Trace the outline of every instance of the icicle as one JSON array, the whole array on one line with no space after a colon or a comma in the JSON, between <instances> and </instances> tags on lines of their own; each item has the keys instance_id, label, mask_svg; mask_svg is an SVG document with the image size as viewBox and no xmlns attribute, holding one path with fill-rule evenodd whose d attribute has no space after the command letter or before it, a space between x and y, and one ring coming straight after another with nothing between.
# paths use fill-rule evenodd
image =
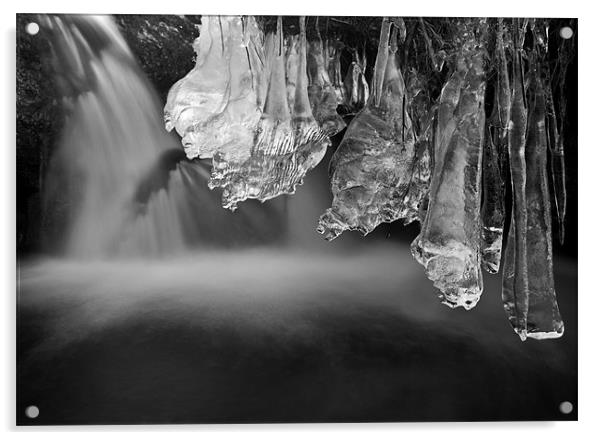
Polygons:
<instances>
[{"instance_id":1,"label":"icicle","mask_svg":"<svg viewBox=\"0 0 602 440\"><path fill-rule=\"evenodd\" d=\"M309 84L308 92L313 114L322 129L330 136L334 136L345 128L346 124L336 110L338 105L338 101L325 66L325 61L324 50L321 37L318 30L316 39L309 44L307 62L308 66ZM316 29L317 27L317 18L316 20Z\"/></svg>"},{"instance_id":2,"label":"icicle","mask_svg":"<svg viewBox=\"0 0 602 440\"><path fill-rule=\"evenodd\" d=\"M291 117L287 100L285 70L285 58L283 48L282 18L278 16L276 35L271 38L270 57L271 65L268 92L264 109L257 131L254 148L254 152L261 152L266 155L276 155L290 153L294 147L294 137L291 127Z\"/></svg>"},{"instance_id":3,"label":"icicle","mask_svg":"<svg viewBox=\"0 0 602 440\"><path fill-rule=\"evenodd\" d=\"M542 85L541 56L536 46L531 53L530 64L530 108L524 153L525 157L524 217L525 225L524 230L517 227L521 211L516 199L511 230L509 235L504 268L504 281L503 290L504 308L515 331L523 341L528 337L536 339L558 338L563 334L564 326L559 312L554 288L553 269L551 210L547 171L547 150L548 134L546 126L546 91ZM525 256L521 255L519 246L524 242Z\"/></svg>"},{"instance_id":4,"label":"icicle","mask_svg":"<svg viewBox=\"0 0 602 440\"><path fill-rule=\"evenodd\" d=\"M298 51L299 39L299 35L292 35L287 39L286 62L286 79L287 99L291 113L293 109L295 98L296 83L298 74L299 55Z\"/></svg>"},{"instance_id":5,"label":"icicle","mask_svg":"<svg viewBox=\"0 0 602 440\"><path fill-rule=\"evenodd\" d=\"M482 225L481 240L482 260L483 266L489 273L498 273L500 264L505 218L505 201L503 157L507 146L507 135L506 130L510 107L509 83L503 38L503 25L500 19L497 33L496 54L497 78L495 89L494 110L488 122L488 131L485 135L485 142L483 152L483 202L481 210Z\"/></svg>"},{"instance_id":6,"label":"icicle","mask_svg":"<svg viewBox=\"0 0 602 440\"><path fill-rule=\"evenodd\" d=\"M203 23L198 27L200 35L193 44L197 57L195 68L171 88L164 111L165 125L168 132L174 128L182 138L182 142L188 158L198 157L207 158L211 157L219 144L219 133L213 130L212 120L223 112L230 98L230 83L231 79L229 68L231 54L228 41L226 50L222 50L222 31L220 27L219 17L203 17Z\"/></svg>"},{"instance_id":7,"label":"icicle","mask_svg":"<svg viewBox=\"0 0 602 440\"><path fill-rule=\"evenodd\" d=\"M481 210L482 225L481 240L482 262L485 269L491 273L497 273L499 269L501 257L505 215L505 203L503 189L502 177L499 166L499 160L497 147L495 144L490 130L485 135L485 141L483 151L483 204Z\"/></svg>"},{"instance_id":8,"label":"icicle","mask_svg":"<svg viewBox=\"0 0 602 440\"><path fill-rule=\"evenodd\" d=\"M357 49L354 49L353 56L353 60L349 67L348 71L345 77L343 84L345 91L345 104L348 111L355 112L362 109L366 105L369 94L369 88L364 75L365 68L362 64Z\"/></svg>"},{"instance_id":9,"label":"icicle","mask_svg":"<svg viewBox=\"0 0 602 440\"><path fill-rule=\"evenodd\" d=\"M385 72L386 72L386 67L389 55L389 49L388 51L389 44L391 24L385 16L382 23L379 41L379 46L374 68L374 72L372 82L373 97L375 106L378 107L380 103Z\"/></svg>"},{"instance_id":10,"label":"icicle","mask_svg":"<svg viewBox=\"0 0 602 440\"><path fill-rule=\"evenodd\" d=\"M524 90L522 66L518 33L518 20L513 18L514 36L513 76L512 102L508 134L509 161L513 194L513 208L507 247L505 253L505 261L503 275L503 296L504 308L509 319L515 330L523 340L527 337L527 317L529 297L528 282L527 237L527 226L526 179L525 145L526 141L527 110L524 98Z\"/></svg>"},{"instance_id":11,"label":"icicle","mask_svg":"<svg viewBox=\"0 0 602 440\"><path fill-rule=\"evenodd\" d=\"M404 200L411 182L415 158L415 140L412 127L404 105L405 87L397 61L395 52L390 51L388 46L390 23L383 21L376 74L377 79L367 106L353 119L331 161L331 189L334 196L332 206L320 217L317 231L325 236L326 240L333 240L345 230L357 230L366 235L382 222L391 222L401 218L406 210Z\"/></svg>"},{"instance_id":12,"label":"icicle","mask_svg":"<svg viewBox=\"0 0 602 440\"><path fill-rule=\"evenodd\" d=\"M258 130L254 149L250 158L242 163L228 162L220 155L214 156L214 167L210 187L224 187L222 205L232 210L236 209L237 203L249 198L254 198L263 201L285 194L292 194L308 172L320 162L330 142L326 134L322 131L313 117L307 91L306 37L305 32L304 17L301 17L301 34L298 39L296 62L296 77L293 81L292 63L288 64L289 85L295 83L294 95L287 91L284 81L284 54L279 45L282 30L280 18L276 37L270 36L267 42L271 61L269 90L262 121ZM284 132L287 136L273 136ZM294 102L290 107L291 98ZM289 113L289 106L293 114Z\"/></svg>"},{"instance_id":13,"label":"icicle","mask_svg":"<svg viewBox=\"0 0 602 440\"><path fill-rule=\"evenodd\" d=\"M435 150L435 169L431 180L428 210L421 232L412 245L413 256L425 267L427 276L442 293L441 298L443 303L451 307L463 306L466 310L474 307L479 299L483 288L479 249L480 237L481 163L485 116L484 105L485 79L483 69L483 50L479 41L474 37L468 37L474 32L472 19L464 23L468 40L463 42L457 63L457 70L442 90ZM477 27L482 28L483 22L479 21Z\"/></svg>"},{"instance_id":14,"label":"icicle","mask_svg":"<svg viewBox=\"0 0 602 440\"><path fill-rule=\"evenodd\" d=\"M545 116L545 99L539 78L535 78L535 101L529 124L529 132L525 151L527 169L526 188L526 198L528 209L527 239L528 285L529 291L526 330L526 336L535 339L560 338L565 330L558 308L554 286L553 269L551 209L547 173L547 158Z\"/></svg>"},{"instance_id":15,"label":"icicle","mask_svg":"<svg viewBox=\"0 0 602 440\"><path fill-rule=\"evenodd\" d=\"M325 58L329 61L325 64L327 65L327 70L333 90L337 100L337 104L342 104L346 101L345 90L342 79L340 59L341 49L340 43L328 39L325 44Z\"/></svg>"},{"instance_id":16,"label":"icicle","mask_svg":"<svg viewBox=\"0 0 602 440\"><path fill-rule=\"evenodd\" d=\"M559 98L559 117L558 121L559 127L557 127L557 123L556 114L554 110L554 102L551 89L549 93L549 108L550 114L549 121L552 122L552 127L554 135L554 141L552 149L552 169L554 197L558 222L559 239L562 245L564 243L566 210L566 182L564 124L566 117L566 98L564 90L568 64L571 51L569 47L575 43L573 38L570 43L566 41L562 41L559 51L559 58L560 62L558 78Z\"/></svg>"},{"instance_id":17,"label":"icicle","mask_svg":"<svg viewBox=\"0 0 602 440\"><path fill-rule=\"evenodd\" d=\"M307 44L305 24L305 17L303 16L299 18L300 25L299 48L299 59L295 95L295 104L293 108L293 127L295 135L295 143L296 147L295 160L297 167L297 171L289 189L289 193L294 192L296 185L302 183L305 174L312 169L321 161L330 142L327 133L321 129L313 115L308 95L307 54Z\"/></svg>"}]
</instances>

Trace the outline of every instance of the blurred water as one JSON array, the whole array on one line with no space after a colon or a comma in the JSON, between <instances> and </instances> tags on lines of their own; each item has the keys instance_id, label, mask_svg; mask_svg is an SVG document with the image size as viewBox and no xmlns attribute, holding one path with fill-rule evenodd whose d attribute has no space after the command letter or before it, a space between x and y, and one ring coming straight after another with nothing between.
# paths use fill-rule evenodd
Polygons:
<instances>
[{"instance_id":1,"label":"blurred water","mask_svg":"<svg viewBox=\"0 0 602 440\"><path fill-rule=\"evenodd\" d=\"M535 420L576 418L576 411L568 415L560 413L557 405L567 400L577 404L577 347L575 298L577 273L574 261L556 261L559 298L568 329L560 340L521 342L512 330L502 309L499 276L485 275L485 294L474 311L453 310L440 304L432 286L405 247L374 245L334 254L269 248L235 252L219 251L195 253L166 261L118 260L91 265L81 261L47 260L22 263L19 271L18 410L20 423L168 423L298 421ZM32 403L40 408L40 417L34 421L25 419L19 411Z\"/></svg>"},{"instance_id":2,"label":"blurred water","mask_svg":"<svg viewBox=\"0 0 602 440\"><path fill-rule=\"evenodd\" d=\"M149 256L178 254L188 248L201 246L257 243L271 234L271 241L278 237L286 220L282 202L274 202L259 209L256 204L248 204L236 218L220 211L219 194L210 194L207 187L208 167L205 163L183 161L184 155L179 140L165 132L162 121L161 104L110 16L68 15L64 16L42 16L41 21L44 35L50 38L52 48L51 61L67 116L60 144L52 159L46 181L45 205L48 215L52 216L62 206L66 206L64 247L67 255L88 258L104 258L116 255Z\"/></svg>"}]
</instances>

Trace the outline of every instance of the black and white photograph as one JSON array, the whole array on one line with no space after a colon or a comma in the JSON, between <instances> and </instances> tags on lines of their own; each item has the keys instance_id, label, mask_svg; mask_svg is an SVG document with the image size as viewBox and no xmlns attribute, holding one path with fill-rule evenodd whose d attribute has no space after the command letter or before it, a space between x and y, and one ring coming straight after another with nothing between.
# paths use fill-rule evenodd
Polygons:
<instances>
[{"instance_id":1,"label":"black and white photograph","mask_svg":"<svg viewBox=\"0 0 602 440\"><path fill-rule=\"evenodd\" d=\"M578 47L580 18L522 14L490 16L317 15L232 15L175 14L52 13L52 1L45 12L16 14L16 293L16 321L14 421L17 426L235 424L574 421L578 420Z\"/></svg>"}]
</instances>

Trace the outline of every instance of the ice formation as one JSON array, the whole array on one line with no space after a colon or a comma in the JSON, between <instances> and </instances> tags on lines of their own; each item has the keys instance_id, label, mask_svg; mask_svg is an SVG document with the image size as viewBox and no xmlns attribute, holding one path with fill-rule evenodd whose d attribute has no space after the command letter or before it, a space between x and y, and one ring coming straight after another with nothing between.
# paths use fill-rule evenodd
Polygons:
<instances>
[{"instance_id":1,"label":"ice formation","mask_svg":"<svg viewBox=\"0 0 602 440\"><path fill-rule=\"evenodd\" d=\"M350 112L354 112L362 109L367 103L369 95L369 87L365 77L366 62L365 53L361 60L357 49L354 49L353 54L353 60L349 67L343 83L345 91L345 105Z\"/></svg>"},{"instance_id":2,"label":"ice formation","mask_svg":"<svg viewBox=\"0 0 602 440\"><path fill-rule=\"evenodd\" d=\"M396 56L397 48L394 37L389 47L391 22L385 19L382 24L379 49L375 67L374 80L368 104L351 122L339 147L333 156L331 163L331 188L333 195L332 206L319 219L318 232L325 235L325 239L332 240L346 230L357 230L366 235L382 222L391 222L401 218L413 219L412 207L408 204L406 198L414 176L414 165L416 161L415 137L406 108L405 87Z\"/></svg>"},{"instance_id":3,"label":"ice formation","mask_svg":"<svg viewBox=\"0 0 602 440\"><path fill-rule=\"evenodd\" d=\"M250 34L260 32L253 20L249 18L246 28L241 17L229 17L211 16L203 18L203 24L199 26L199 36L193 45L197 55L195 68L171 88L164 111L165 124L168 131L174 128L180 134L187 158L210 158L219 151L227 156L233 156L238 159L248 157L252 145L255 128L261 114L258 107L260 88L254 86L263 73L259 71L253 72L252 65L259 66L262 60L250 62L259 56Z\"/></svg>"},{"instance_id":4,"label":"ice formation","mask_svg":"<svg viewBox=\"0 0 602 440\"><path fill-rule=\"evenodd\" d=\"M478 34L480 26L472 27L468 25L462 35L466 38L457 56L455 70L441 92L434 157L434 169L430 185L428 211L420 233L412 244L413 255L425 268L427 276L441 292L442 302L452 307L473 308L479 300L483 287L481 268L480 239L481 165L485 117L484 102L485 86L484 65L484 49Z\"/></svg>"},{"instance_id":5,"label":"ice formation","mask_svg":"<svg viewBox=\"0 0 602 440\"><path fill-rule=\"evenodd\" d=\"M325 63L324 46L318 29L316 40L312 40L309 44L307 56L307 64L309 79L309 85L308 89L309 101L315 118L322 129L329 136L334 136L345 128L346 124L342 118L337 112L337 107L339 103L339 99L331 82Z\"/></svg>"},{"instance_id":6,"label":"ice formation","mask_svg":"<svg viewBox=\"0 0 602 440\"><path fill-rule=\"evenodd\" d=\"M341 53L342 45L340 41L334 41L329 39L324 42L324 53L326 69L328 73L333 90L337 100L337 104L342 104L346 102L345 90L342 77L340 57Z\"/></svg>"},{"instance_id":7,"label":"ice formation","mask_svg":"<svg viewBox=\"0 0 602 440\"><path fill-rule=\"evenodd\" d=\"M495 61L497 68L497 75L494 96L494 109L487 123L487 129L483 151L483 194L481 243L483 267L490 273L498 273L500 265L505 218L505 189L504 180L505 168L503 159L507 153L507 132L510 110L510 88L505 50L506 44L505 30L502 19L499 19L496 38Z\"/></svg>"},{"instance_id":8,"label":"ice formation","mask_svg":"<svg viewBox=\"0 0 602 440\"><path fill-rule=\"evenodd\" d=\"M514 193L512 218L506 247L503 280L503 299L505 311L516 333L524 340L528 337L535 339L559 338L564 333L564 325L557 306L553 277L551 209L547 175L547 145L545 92L539 77L533 75L533 66L530 88L530 111L527 117L519 49L515 46L514 65L513 98L510 129L510 161ZM514 43L518 45L516 34ZM532 64L537 64L537 60L532 60Z\"/></svg>"},{"instance_id":9,"label":"ice formation","mask_svg":"<svg viewBox=\"0 0 602 440\"><path fill-rule=\"evenodd\" d=\"M330 241L348 229L368 234L380 224L399 220L420 223L421 229L410 249L436 288L444 305L472 309L479 301L483 288L482 270L497 274L504 254L502 299L511 324L521 339L561 337L564 329L555 296L552 262L552 201L555 208L562 243L566 210L566 180L564 158L566 108L565 83L574 43L560 41L557 60L552 64L548 46L549 20L537 19L493 19L444 19L445 23L419 18L407 22L400 18L383 18L370 88L366 79L366 45L356 41L349 47L339 37L322 38L316 17L316 31L308 41L303 16L299 21L299 33L285 36L281 16L276 19L276 32L265 35L252 17L205 17L194 47L198 57L194 69L171 89L165 108L165 128L179 132L188 158L212 158L210 188L222 188L222 206L233 210L245 199L267 200L282 194L292 194L308 172L321 161L332 137L347 128L330 163L332 206L319 218L317 231ZM345 49L352 55L344 81L341 74L341 55ZM355 116L347 127L336 107ZM506 250L502 252L505 228L509 227ZM506 214L506 200L512 199L512 211ZM552 177L548 185L548 166Z\"/></svg>"},{"instance_id":10,"label":"ice formation","mask_svg":"<svg viewBox=\"0 0 602 440\"><path fill-rule=\"evenodd\" d=\"M235 210L238 202L251 198L264 201L282 194L293 194L297 185L301 184L306 173L317 165L323 157L330 142L325 132L318 126L312 114L307 91L308 87L306 57L305 19L301 16L300 23L301 31L298 41L298 56L293 57L293 50L289 46L288 60L285 64L285 51L280 17L276 34L270 34L266 39L266 61L269 66L270 74L267 96L263 112L259 122L250 156L242 161L232 160L219 153L214 156L212 176L209 184L210 188L223 187L222 204L225 208ZM294 94L287 90L286 69L288 63L289 69L297 65Z\"/></svg>"}]
</instances>

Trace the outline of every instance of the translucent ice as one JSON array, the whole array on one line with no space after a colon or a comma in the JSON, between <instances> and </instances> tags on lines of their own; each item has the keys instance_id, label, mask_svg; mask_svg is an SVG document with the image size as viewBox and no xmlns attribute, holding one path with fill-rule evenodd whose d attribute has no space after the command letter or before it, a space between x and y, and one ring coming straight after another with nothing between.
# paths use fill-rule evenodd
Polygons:
<instances>
[{"instance_id":1,"label":"translucent ice","mask_svg":"<svg viewBox=\"0 0 602 440\"><path fill-rule=\"evenodd\" d=\"M360 58L356 48L353 53L353 60L350 65L344 80L345 98L345 105L349 112L354 112L360 110L366 105L369 95L369 87L365 77L365 65Z\"/></svg>"},{"instance_id":2,"label":"translucent ice","mask_svg":"<svg viewBox=\"0 0 602 440\"><path fill-rule=\"evenodd\" d=\"M199 28L200 34L194 43L197 59L195 68L171 88L164 111L165 123L168 130L175 128L180 135L188 158L210 158L218 151L227 156L248 157L253 141L255 127L261 114L258 104L263 100L257 95L262 92L259 82L262 75L261 71L253 71L253 65L257 70L261 63L255 43L259 31L252 19L247 19L246 28L241 17L208 16L203 18L202 24Z\"/></svg>"},{"instance_id":3,"label":"translucent ice","mask_svg":"<svg viewBox=\"0 0 602 440\"><path fill-rule=\"evenodd\" d=\"M285 66L285 50L283 46L281 18L278 19L277 34L266 37L267 60L269 64L270 76L267 98L250 157L243 161L228 160L221 154L216 154L213 159L213 168L210 188L223 187L222 203L224 207L235 210L238 202L251 198L264 201L282 194L294 193L296 186L302 183L306 173L320 162L330 142L313 117L307 91L308 82L307 77L305 25L304 17L300 17L301 33L298 39L296 63L292 62L292 49L288 51L288 72ZM287 90L286 75L292 76L292 67L295 63L297 67L294 94ZM293 83L292 77L287 83ZM295 102L290 105L291 98Z\"/></svg>"},{"instance_id":4,"label":"translucent ice","mask_svg":"<svg viewBox=\"0 0 602 440\"><path fill-rule=\"evenodd\" d=\"M286 78L287 100L289 105L289 109L292 113L295 100L296 83L298 74L299 52L298 54L299 46L299 35L292 35L287 38L286 45L286 57L285 66Z\"/></svg>"},{"instance_id":5,"label":"translucent ice","mask_svg":"<svg viewBox=\"0 0 602 440\"><path fill-rule=\"evenodd\" d=\"M559 338L564 333L564 327L556 300L553 275L551 209L547 173L547 136L545 123L546 115L546 106L544 92L539 78L533 78L532 82L533 94L526 141L525 156L526 169L525 198L527 207L526 216L527 228L522 231L516 227L514 216L509 234L504 267L503 297L505 310L517 334L524 340L528 337L535 339ZM522 241L526 242L526 267L521 267L518 252L518 244ZM519 237L520 233L526 233L524 237ZM519 279L526 274L526 280Z\"/></svg>"},{"instance_id":6,"label":"translucent ice","mask_svg":"<svg viewBox=\"0 0 602 440\"><path fill-rule=\"evenodd\" d=\"M340 55L341 55L342 43L339 41L329 39L325 41L324 48L324 54L327 61L326 63L327 69L334 93L337 99L337 104L343 104L346 100L341 70Z\"/></svg>"},{"instance_id":7,"label":"translucent ice","mask_svg":"<svg viewBox=\"0 0 602 440\"><path fill-rule=\"evenodd\" d=\"M475 306L480 297L483 288L479 247L480 238L481 164L485 117L484 108L485 78L483 69L484 51L475 31L481 26L472 27L469 22L464 22L466 32L461 33L465 38L458 55L456 69L441 92L434 156L434 170L431 181L428 209L420 234L412 244L413 255L425 268L428 277L441 292L442 302L451 307L463 307L468 310Z\"/></svg>"},{"instance_id":8,"label":"translucent ice","mask_svg":"<svg viewBox=\"0 0 602 440\"><path fill-rule=\"evenodd\" d=\"M317 230L328 240L332 240L346 230L357 230L366 235L382 222L391 222L403 217L408 210L405 201L414 176L420 173L419 168L414 169L417 162L414 133L406 110L405 87L396 57L396 47L389 48L390 22L383 20L377 63L375 67L375 80L367 106L351 122L339 147L333 156L330 166L333 198L332 206L320 218Z\"/></svg>"},{"instance_id":9,"label":"translucent ice","mask_svg":"<svg viewBox=\"0 0 602 440\"><path fill-rule=\"evenodd\" d=\"M526 337L528 304L529 298L528 284L527 231L528 223L527 212L528 208L526 198L526 169L525 152L527 121L527 111L524 93L523 74L518 33L518 19L513 19L514 46L512 100L508 133L508 141L509 159L513 196L512 215L508 240L508 244L505 251L503 276L504 280L503 297L505 311L511 323L522 338Z\"/></svg>"},{"instance_id":10,"label":"translucent ice","mask_svg":"<svg viewBox=\"0 0 602 440\"><path fill-rule=\"evenodd\" d=\"M339 103L335 90L332 85L325 65L324 48L319 32L317 38L309 43L307 62L309 81L308 93L310 102L314 117L322 129L326 132L328 136L334 136L345 128L346 124L336 110Z\"/></svg>"},{"instance_id":11,"label":"translucent ice","mask_svg":"<svg viewBox=\"0 0 602 440\"><path fill-rule=\"evenodd\" d=\"M502 18L498 22L495 64L497 68L497 80L495 85L494 102L494 109L491 116L487 122L488 131L485 135L485 142L483 152L483 202L481 212L482 223L481 242L483 267L489 272L497 274L500 265L505 217L505 190L504 179L505 175L504 158L507 148L507 128L510 110L510 89L505 51L505 31Z\"/></svg>"}]
</instances>

